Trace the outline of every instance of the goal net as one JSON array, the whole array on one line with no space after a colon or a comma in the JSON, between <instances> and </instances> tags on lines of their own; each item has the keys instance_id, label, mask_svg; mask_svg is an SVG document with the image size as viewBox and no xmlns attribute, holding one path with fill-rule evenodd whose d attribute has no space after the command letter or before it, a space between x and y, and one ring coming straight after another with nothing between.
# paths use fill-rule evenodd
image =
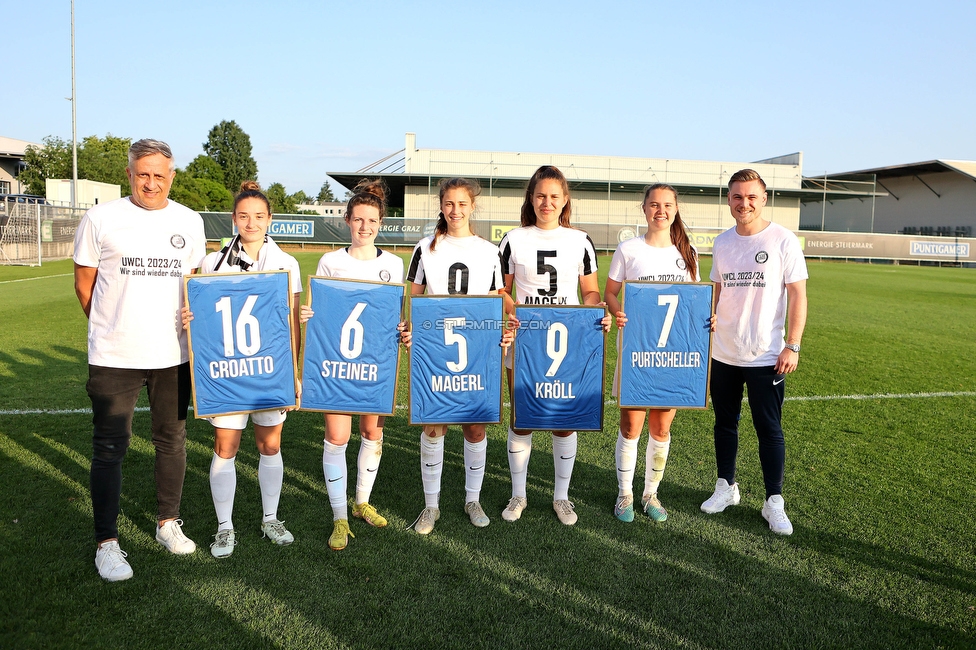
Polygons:
<instances>
[{"instance_id":1,"label":"goal net","mask_svg":"<svg viewBox=\"0 0 976 650\"><path fill-rule=\"evenodd\" d=\"M26 204L0 201L0 264L11 265L40 265L44 262L68 258L73 255L75 233L84 210L76 210L46 205Z\"/></svg>"}]
</instances>

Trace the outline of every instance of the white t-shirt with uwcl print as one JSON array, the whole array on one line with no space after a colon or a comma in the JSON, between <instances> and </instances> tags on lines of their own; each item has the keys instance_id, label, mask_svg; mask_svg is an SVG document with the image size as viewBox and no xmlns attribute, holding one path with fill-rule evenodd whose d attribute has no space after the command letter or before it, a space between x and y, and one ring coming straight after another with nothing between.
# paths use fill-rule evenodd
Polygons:
<instances>
[{"instance_id":1,"label":"white t-shirt with uwcl print","mask_svg":"<svg viewBox=\"0 0 976 650\"><path fill-rule=\"evenodd\" d=\"M689 273L684 258L674 245L661 248L648 245L642 235L620 243L612 258L608 274L608 278L621 283L628 280L667 282L695 282L699 280L697 269L694 277ZM697 259L697 249L694 255Z\"/></svg>"},{"instance_id":2,"label":"white t-shirt with uwcl print","mask_svg":"<svg viewBox=\"0 0 976 650\"><path fill-rule=\"evenodd\" d=\"M133 369L157 369L175 366L188 361L187 342L180 315L183 298L183 276L199 266L207 253L203 222L199 214L171 200L160 210L146 210L132 203L128 197L92 207L83 217L76 232L74 262L80 266L97 268L97 275L91 302L88 332L89 363L98 366Z\"/></svg>"},{"instance_id":3,"label":"white t-shirt with uwcl print","mask_svg":"<svg viewBox=\"0 0 976 650\"><path fill-rule=\"evenodd\" d=\"M710 275L711 281L722 284L716 311L716 328L713 340L712 358L727 364L748 367L773 366L785 346L785 324L787 313L787 298L786 285L807 279L808 275L801 246L796 235L781 225L770 223L763 231L751 236L741 236L733 228L718 235L713 244L713 264Z\"/></svg>"}]
</instances>

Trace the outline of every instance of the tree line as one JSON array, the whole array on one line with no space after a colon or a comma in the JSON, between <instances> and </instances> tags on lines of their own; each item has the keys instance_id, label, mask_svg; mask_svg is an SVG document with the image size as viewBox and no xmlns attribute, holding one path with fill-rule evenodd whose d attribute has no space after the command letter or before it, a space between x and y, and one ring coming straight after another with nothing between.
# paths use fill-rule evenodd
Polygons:
<instances>
[{"instance_id":1,"label":"tree line","mask_svg":"<svg viewBox=\"0 0 976 650\"><path fill-rule=\"evenodd\" d=\"M233 197L244 180L257 179L258 167L254 159L249 135L233 120L224 120L212 128L202 146L204 151L182 169L178 168L170 193L170 198L197 211L230 212L233 206ZM125 170L131 139L108 134L103 138L94 135L83 138L78 147L78 178L120 185L124 194L129 185ZM19 177L29 194L46 195L46 179L63 179L72 177L72 143L56 136L46 136L41 147L28 146L24 156L25 167ZM326 180L316 196L307 195L302 189L290 195L283 184L275 182L264 189L275 214L297 213L300 204L333 202L337 200Z\"/></svg>"}]
</instances>

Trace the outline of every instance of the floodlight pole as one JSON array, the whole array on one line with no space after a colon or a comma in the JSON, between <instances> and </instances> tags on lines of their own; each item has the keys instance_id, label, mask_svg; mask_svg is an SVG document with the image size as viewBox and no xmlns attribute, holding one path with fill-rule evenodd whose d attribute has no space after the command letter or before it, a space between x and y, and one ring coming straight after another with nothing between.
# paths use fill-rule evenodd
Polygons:
<instances>
[{"instance_id":1,"label":"floodlight pole","mask_svg":"<svg viewBox=\"0 0 976 650\"><path fill-rule=\"evenodd\" d=\"M493 193L493 173L497 168L494 164L493 155L489 164L490 168L489 173L489 209L488 218L490 223L493 216L493 206L494 202Z\"/></svg>"},{"instance_id":2,"label":"floodlight pole","mask_svg":"<svg viewBox=\"0 0 976 650\"><path fill-rule=\"evenodd\" d=\"M825 213L827 198L826 200L827 186L827 173L825 170L824 177L823 190L822 211L822 215L821 232L825 232Z\"/></svg>"},{"instance_id":3,"label":"floodlight pole","mask_svg":"<svg viewBox=\"0 0 976 650\"><path fill-rule=\"evenodd\" d=\"M875 207L876 205L877 183L877 178L876 174L873 175L872 199L871 210L871 228L870 232L874 234Z\"/></svg>"},{"instance_id":4,"label":"floodlight pole","mask_svg":"<svg viewBox=\"0 0 976 650\"><path fill-rule=\"evenodd\" d=\"M78 176L77 153L76 101L75 57L75 35L74 12L74 0L71 0L71 84L72 88L71 93L72 123L72 174L71 197L71 208L77 208L77 188Z\"/></svg>"}]
</instances>

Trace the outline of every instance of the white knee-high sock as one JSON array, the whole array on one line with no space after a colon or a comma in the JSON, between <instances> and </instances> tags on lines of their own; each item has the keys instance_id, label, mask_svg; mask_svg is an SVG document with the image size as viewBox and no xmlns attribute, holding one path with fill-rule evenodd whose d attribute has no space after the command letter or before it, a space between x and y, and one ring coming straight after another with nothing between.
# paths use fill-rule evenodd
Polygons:
<instances>
[{"instance_id":1,"label":"white knee-high sock","mask_svg":"<svg viewBox=\"0 0 976 650\"><path fill-rule=\"evenodd\" d=\"M657 493L659 485L662 479L668 456L671 440L670 435L665 442L660 442L649 436L646 452L645 484L644 491L644 495L649 495Z\"/></svg>"},{"instance_id":2,"label":"white knee-high sock","mask_svg":"<svg viewBox=\"0 0 976 650\"><path fill-rule=\"evenodd\" d=\"M348 519L347 506L347 465L345 455L347 444L337 445L324 441L323 464L323 469L326 481L330 504L333 511L334 520Z\"/></svg>"},{"instance_id":3,"label":"white knee-high sock","mask_svg":"<svg viewBox=\"0 0 976 650\"><path fill-rule=\"evenodd\" d=\"M464 440L465 485L466 495L466 502L479 501L485 472L487 444L487 436L482 441L475 443Z\"/></svg>"},{"instance_id":4,"label":"white knee-high sock","mask_svg":"<svg viewBox=\"0 0 976 650\"><path fill-rule=\"evenodd\" d=\"M221 458L215 453L212 460L210 471L210 483L213 501L218 521L218 530L233 529L232 515L236 488L236 471L235 462L236 456L228 459Z\"/></svg>"},{"instance_id":5,"label":"white knee-high sock","mask_svg":"<svg viewBox=\"0 0 976 650\"><path fill-rule=\"evenodd\" d=\"M628 439L624 437L622 433L618 431L618 436L615 449L616 465L618 484L618 496L633 495L633 481L636 468L638 445L638 439Z\"/></svg>"},{"instance_id":6,"label":"white knee-high sock","mask_svg":"<svg viewBox=\"0 0 976 650\"><path fill-rule=\"evenodd\" d=\"M258 478L262 496L263 516L262 522L277 520L277 510L283 485L283 463L280 449L275 455L259 455Z\"/></svg>"},{"instance_id":7,"label":"white knee-high sock","mask_svg":"<svg viewBox=\"0 0 976 650\"><path fill-rule=\"evenodd\" d=\"M359 504L368 502L375 482L382 453L382 438L378 440L369 440L364 437L361 441L357 463L357 481L355 503Z\"/></svg>"},{"instance_id":8,"label":"white knee-high sock","mask_svg":"<svg viewBox=\"0 0 976 650\"><path fill-rule=\"evenodd\" d=\"M570 436L562 437L553 436L553 454L555 475L554 501L568 500L568 491L577 452L577 433L573 432Z\"/></svg>"},{"instance_id":9,"label":"white knee-high sock","mask_svg":"<svg viewBox=\"0 0 976 650\"><path fill-rule=\"evenodd\" d=\"M532 433L521 435L517 434L510 428L508 432L508 457L512 483L512 496L526 498L526 491L527 469L532 447Z\"/></svg>"},{"instance_id":10,"label":"white knee-high sock","mask_svg":"<svg viewBox=\"0 0 976 650\"><path fill-rule=\"evenodd\" d=\"M435 508L439 507L439 495L443 468L444 450L444 436L436 437L429 437L426 433L422 433L420 439L420 453L422 480L425 497L425 506Z\"/></svg>"}]
</instances>

